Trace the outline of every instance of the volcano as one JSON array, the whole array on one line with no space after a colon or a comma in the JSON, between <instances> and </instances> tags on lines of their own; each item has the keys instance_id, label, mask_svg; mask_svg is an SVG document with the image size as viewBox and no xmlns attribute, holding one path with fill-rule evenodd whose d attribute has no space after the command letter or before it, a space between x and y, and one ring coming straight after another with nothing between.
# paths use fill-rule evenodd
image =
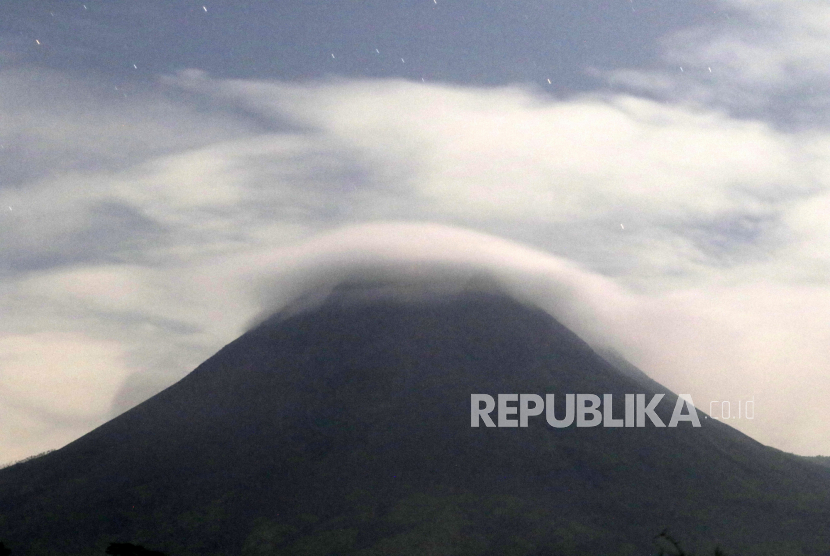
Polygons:
<instances>
[{"instance_id":1,"label":"volcano","mask_svg":"<svg viewBox=\"0 0 830 556\"><path fill-rule=\"evenodd\" d=\"M619 358L601 355L546 312L499 291L476 289L425 294L363 284L343 284L321 302L274 314L214 355L179 382L58 451L0 470L0 538L14 555L102 555L110 543L133 543L171 555L506 555L655 554L654 536L667 529L687 550L710 551L718 544L729 554L830 555L830 468L766 447L700 411L700 428L683 421L675 427L550 427L543 416L532 417L527 427L471 427L471 395L520 393L613 395L621 418L625 394L666 395L655 413L668 424L678 397Z\"/></svg>"}]
</instances>

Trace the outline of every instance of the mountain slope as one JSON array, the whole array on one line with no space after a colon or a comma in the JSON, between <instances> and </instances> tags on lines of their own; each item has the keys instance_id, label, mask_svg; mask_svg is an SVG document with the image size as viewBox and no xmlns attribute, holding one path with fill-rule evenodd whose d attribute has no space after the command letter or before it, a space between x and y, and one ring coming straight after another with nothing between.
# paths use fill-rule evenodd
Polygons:
<instances>
[{"instance_id":1,"label":"mountain slope","mask_svg":"<svg viewBox=\"0 0 830 556\"><path fill-rule=\"evenodd\" d=\"M342 290L317 307L294 314L275 315L218 352L177 384L60 450L0 472L0 538L18 554L102 554L108 542L131 542L173 554L360 554L639 554L652 549L651 538L666 527L689 548L709 549L717 543L736 554L826 554L830 543L830 470L766 447L702 413L700 429L683 422L676 428L550 428L539 415L525 428L470 428L470 395L476 393L611 393L620 404L626 393L652 393L647 382L619 370L549 315L499 293L463 292L429 297L361 296ZM667 423L675 403L669 394L656 411Z\"/></svg>"}]
</instances>

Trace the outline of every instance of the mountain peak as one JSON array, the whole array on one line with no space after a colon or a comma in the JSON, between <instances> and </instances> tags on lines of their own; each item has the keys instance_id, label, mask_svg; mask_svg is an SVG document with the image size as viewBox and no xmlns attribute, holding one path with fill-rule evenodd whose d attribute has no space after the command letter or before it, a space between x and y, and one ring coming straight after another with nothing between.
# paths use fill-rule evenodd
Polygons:
<instances>
[{"instance_id":1,"label":"mountain peak","mask_svg":"<svg viewBox=\"0 0 830 556\"><path fill-rule=\"evenodd\" d=\"M512 298L519 302L493 274L481 269L469 269L434 264L426 267L422 265L405 265L352 269L345 277L335 274L327 279L318 280L277 311L258 322L279 322L292 316L316 310L324 306L336 306L343 307L386 302L408 305L428 304L449 300L458 295L479 293Z\"/></svg>"}]
</instances>

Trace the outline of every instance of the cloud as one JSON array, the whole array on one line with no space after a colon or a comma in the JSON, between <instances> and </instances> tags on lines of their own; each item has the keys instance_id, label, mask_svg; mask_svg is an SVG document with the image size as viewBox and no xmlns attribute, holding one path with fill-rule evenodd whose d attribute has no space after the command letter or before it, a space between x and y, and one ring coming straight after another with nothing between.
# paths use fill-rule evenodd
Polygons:
<instances>
[{"instance_id":1,"label":"cloud","mask_svg":"<svg viewBox=\"0 0 830 556\"><path fill-rule=\"evenodd\" d=\"M826 116L830 91L827 85L830 73L830 7L824 2L811 0L795 4L782 0L719 0L720 17L717 21L680 30L665 38L661 66L649 69L635 68L610 71L607 76L612 83L674 101L681 100L702 105L720 106L741 117L763 117L783 127L814 128L818 126L826 128L829 122Z\"/></svg>"},{"instance_id":2,"label":"cloud","mask_svg":"<svg viewBox=\"0 0 830 556\"><path fill-rule=\"evenodd\" d=\"M0 338L0 401L3 414L0 436L4 463L18 459L52 446L65 444L103 422L102 418L124 379L124 367L120 360L122 344L118 342L96 340L84 334L75 335L52 332L37 332L32 334L7 335Z\"/></svg>"},{"instance_id":3,"label":"cloud","mask_svg":"<svg viewBox=\"0 0 830 556\"><path fill-rule=\"evenodd\" d=\"M211 144L226 138L239 137L258 130L259 124L241 114L223 114L221 109L213 109L208 119L200 111L211 108L174 97L152 86L139 86L101 77L97 80L82 80L63 73L38 69L2 69L0 73L0 114L4 123L0 131L0 183L3 189L55 175L65 177L65 173L125 169L139 161L188 148Z\"/></svg>"},{"instance_id":4,"label":"cloud","mask_svg":"<svg viewBox=\"0 0 830 556\"><path fill-rule=\"evenodd\" d=\"M827 190L827 135L819 133L786 133L758 120L735 119L720 111L661 103L625 95L588 95L555 102L530 88L479 89L417 84L400 81L315 83L303 85L240 81L214 82L202 76L184 75L178 83L191 89L202 89L274 119L293 119L310 141L331 151L328 156L353 159L359 178L346 177L347 190L330 192L341 203L340 222L378 218L412 218L485 227L583 261L598 270L611 271L600 262L620 258L622 249L640 272L686 275L763 258L786 243L788 231L781 227L786 212ZM575 232L579 237L580 252L553 238ZM611 244L618 257L602 252Z\"/></svg>"},{"instance_id":5,"label":"cloud","mask_svg":"<svg viewBox=\"0 0 830 556\"><path fill-rule=\"evenodd\" d=\"M10 381L0 403L18 408L1 416L4 430L30 430L44 440L3 436L3 454L54 447L66 423L99 422L176 380L240 333L259 312L289 301L314 275L363 261L442 261L490 268L514 288L537 300L591 341L613 345L652 376L677 391L692 393L698 404L756 396L757 420L735 424L784 450L829 453L826 413L816 396L825 391L827 329L818 315L827 307L829 134L819 129L786 131L760 119L736 118L725 110L609 92L555 99L527 87L479 88L389 80L337 80L303 83L220 80L194 70L163 79L153 91L135 91L135 106L165 108L118 115L122 100L98 92L91 122L83 112L63 114L63 106L75 106L79 83L62 91L54 74L41 75L59 102L28 114L17 125L58 162L49 173L37 169L46 159L25 155L13 181L0 188L0 313L0 336L25 365L72 387L60 355L71 347L89 380L102 373L95 404L88 406L83 394L35 396L6 360L0 371ZM72 141L95 127L95 116L107 121L101 140ZM804 384L817 409L795 414ZM51 117L50 139L35 128ZM22 86L2 83L0 99ZM36 345L62 348L37 353ZM194 112L194 98L205 111Z\"/></svg>"},{"instance_id":6,"label":"cloud","mask_svg":"<svg viewBox=\"0 0 830 556\"><path fill-rule=\"evenodd\" d=\"M0 381L0 390L5 398L12 398L34 408L46 408L57 413L86 417L100 413L106 408L123 378L117 371L122 367L119 362L120 347L117 343L104 341L92 342L90 338L51 333L38 333L24 336L6 336L0 340L0 350L2 354L2 377Z\"/></svg>"}]
</instances>

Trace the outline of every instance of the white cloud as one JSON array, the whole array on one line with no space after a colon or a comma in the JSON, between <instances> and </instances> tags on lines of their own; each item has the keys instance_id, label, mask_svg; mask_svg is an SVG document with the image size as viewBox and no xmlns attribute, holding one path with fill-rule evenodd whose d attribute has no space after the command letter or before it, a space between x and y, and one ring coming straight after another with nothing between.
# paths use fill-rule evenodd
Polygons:
<instances>
[{"instance_id":1,"label":"white cloud","mask_svg":"<svg viewBox=\"0 0 830 556\"><path fill-rule=\"evenodd\" d=\"M741 207L756 197L763 197L774 185L789 184L785 192L798 193L804 181L793 159L802 147L760 122L732 120L721 113L667 105L627 96L578 98L565 102L550 102L530 89L466 90L392 82L367 86L334 84L296 91L292 87L274 86L271 96L288 99L283 113L322 130L326 137L359 149L365 158L391 167L410 166L415 171L409 177L416 195L454 216L568 221L602 217L631 205L670 217L711 215Z\"/></svg>"},{"instance_id":2,"label":"white cloud","mask_svg":"<svg viewBox=\"0 0 830 556\"><path fill-rule=\"evenodd\" d=\"M684 29L664 39L663 65L659 68L647 69L637 68L611 71L608 75L611 82L634 90L655 93L664 98L726 107L734 114L756 117L760 115L786 127L827 127L827 107L830 102L830 89L827 85L830 74L830 6L820 0L808 0L795 3L784 0L718 0L720 19L715 23Z\"/></svg>"},{"instance_id":3,"label":"white cloud","mask_svg":"<svg viewBox=\"0 0 830 556\"><path fill-rule=\"evenodd\" d=\"M2 374L0 378L0 389L4 397L13 398L26 405L38 408L45 408L54 413L85 417L102 413L108 406L118 387L124 378L123 366L120 361L122 345L109 341L93 341L89 338L46 332L23 336L7 336L0 339L0 352L2 356Z\"/></svg>"},{"instance_id":4,"label":"white cloud","mask_svg":"<svg viewBox=\"0 0 830 556\"><path fill-rule=\"evenodd\" d=\"M63 446L101 424L102 420L77 421L69 420L64 416L54 418L32 415L30 410L22 410L12 405L7 404L0 400L0 410L2 414L0 421L0 444L2 451L1 467L24 458Z\"/></svg>"},{"instance_id":5,"label":"white cloud","mask_svg":"<svg viewBox=\"0 0 830 556\"><path fill-rule=\"evenodd\" d=\"M589 96L554 102L531 90L515 88L480 90L399 82L336 82L306 85L238 82L196 82L183 78L182 85L206 90L274 118L290 118L307 129L305 137L334 156L349 157L368 174L348 192L334 191L351 219L418 218L507 230L509 235L522 228L528 232L519 238L573 257L573 248L540 237L567 234L569 229L580 228L581 260L591 266L609 243L648 273L694 274L711 267L765 257L788 241L787 231L781 229L785 213L828 188L827 136L819 133L786 133L760 121L735 119L715 110L663 104L629 96ZM621 242L619 223L627 223L629 238Z\"/></svg>"},{"instance_id":6,"label":"white cloud","mask_svg":"<svg viewBox=\"0 0 830 556\"><path fill-rule=\"evenodd\" d=\"M691 392L698 407L708 412L712 401L730 402L736 417L739 403L754 399L755 419L734 420L728 423L760 441L786 450L809 454L827 453L828 409L823 400L830 389L830 379L825 371L830 367L830 357L824 347L830 340L830 327L825 316L830 309L830 290L825 286L783 286L761 281L724 287L704 287L639 298L635 308L609 326L619 342L618 349L657 380L679 392Z\"/></svg>"}]
</instances>

